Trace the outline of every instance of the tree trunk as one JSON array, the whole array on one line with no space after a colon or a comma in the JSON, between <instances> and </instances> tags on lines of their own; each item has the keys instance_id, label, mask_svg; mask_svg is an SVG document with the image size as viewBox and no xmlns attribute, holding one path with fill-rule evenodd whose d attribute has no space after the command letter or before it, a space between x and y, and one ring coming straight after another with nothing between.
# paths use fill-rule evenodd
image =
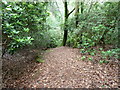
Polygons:
<instances>
[{"instance_id":1,"label":"tree trunk","mask_svg":"<svg viewBox=\"0 0 120 90\"><path fill-rule=\"evenodd\" d=\"M79 21L78 20L79 8L79 4L78 0L76 0L76 3L75 7L76 5L75 10L75 21L76 23L75 22L76 28L77 28Z\"/></svg>"},{"instance_id":2,"label":"tree trunk","mask_svg":"<svg viewBox=\"0 0 120 90\"><path fill-rule=\"evenodd\" d=\"M118 32L118 41L117 45L118 43L117 47L120 48L120 43L119 45L120 37L119 39L120 35L120 16L119 18L120 14L120 0L118 3L118 13L119 11L118 16L117 22Z\"/></svg>"},{"instance_id":3,"label":"tree trunk","mask_svg":"<svg viewBox=\"0 0 120 90\"><path fill-rule=\"evenodd\" d=\"M82 1L81 3L81 14L83 14L83 9L84 11L83 7L84 3ZM81 35L81 39L80 44L82 44L82 32Z\"/></svg>"},{"instance_id":4,"label":"tree trunk","mask_svg":"<svg viewBox=\"0 0 120 90\"><path fill-rule=\"evenodd\" d=\"M82 1L81 3L81 14L83 14L84 7L84 3Z\"/></svg>"},{"instance_id":5,"label":"tree trunk","mask_svg":"<svg viewBox=\"0 0 120 90\"><path fill-rule=\"evenodd\" d=\"M65 18L64 29L64 33L63 42L63 46L67 45L66 44L68 32L67 25L68 18L71 13L75 10L75 8L70 12L68 14L68 11L67 0L64 1L65 13Z\"/></svg>"},{"instance_id":6,"label":"tree trunk","mask_svg":"<svg viewBox=\"0 0 120 90\"><path fill-rule=\"evenodd\" d=\"M64 30L64 34L63 45L64 47L66 44L68 32L68 30Z\"/></svg>"},{"instance_id":7,"label":"tree trunk","mask_svg":"<svg viewBox=\"0 0 120 90\"><path fill-rule=\"evenodd\" d=\"M64 29L64 33L63 42L63 46L67 45L66 44L68 32L67 27L68 14L67 2L65 0L64 4L65 10L65 18Z\"/></svg>"}]
</instances>

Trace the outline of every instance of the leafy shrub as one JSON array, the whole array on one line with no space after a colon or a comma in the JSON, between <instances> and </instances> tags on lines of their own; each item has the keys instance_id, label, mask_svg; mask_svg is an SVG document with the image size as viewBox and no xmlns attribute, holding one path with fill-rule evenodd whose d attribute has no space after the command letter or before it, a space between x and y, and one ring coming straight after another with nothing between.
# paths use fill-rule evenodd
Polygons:
<instances>
[{"instance_id":1,"label":"leafy shrub","mask_svg":"<svg viewBox=\"0 0 120 90\"><path fill-rule=\"evenodd\" d=\"M106 51L101 51L101 56L102 54L103 58L112 58L113 57L118 58L119 53L120 49L118 47L117 49L113 49Z\"/></svg>"},{"instance_id":2,"label":"leafy shrub","mask_svg":"<svg viewBox=\"0 0 120 90\"><path fill-rule=\"evenodd\" d=\"M40 39L42 38L42 34L43 30L45 32L48 27L49 26L45 25L46 19L47 18L49 14L46 9L47 3L45 2L37 3L33 2L7 2L3 0L2 5L2 11L3 11L2 15L3 23L2 21L3 33L3 41L8 40L9 37L10 38L10 42L7 44L8 48L8 51L13 53L15 51L19 48L23 47L27 45L32 45L32 42L34 42L33 45L34 46L38 39L38 38ZM4 37L4 33L5 34L8 38Z\"/></svg>"},{"instance_id":3,"label":"leafy shrub","mask_svg":"<svg viewBox=\"0 0 120 90\"><path fill-rule=\"evenodd\" d=\"M86 9L84 10L85 12L83 14L79 14L79 19L78 17L79 24L77 28L76 27L72 27L70 26L75 25L75 17L71 19L71 23L70 21L68 27L70 30L70 32L68 36L68 40L67 45L78 48L87 48L98 45L102 45L104 48L104 45L111 44L115 46L117 44L118 32L117 34L118 30L116 28L116 19L114 18L118 18L117 9L117 4L119 3L107 3L106 1L106 3L102 5L98 4L96 4L98 8L93 8L89 14L86 12ZM110 8L112 9L109 9ZM113 12L115 13L112 13Z\"/></svg>"}]
</instances>

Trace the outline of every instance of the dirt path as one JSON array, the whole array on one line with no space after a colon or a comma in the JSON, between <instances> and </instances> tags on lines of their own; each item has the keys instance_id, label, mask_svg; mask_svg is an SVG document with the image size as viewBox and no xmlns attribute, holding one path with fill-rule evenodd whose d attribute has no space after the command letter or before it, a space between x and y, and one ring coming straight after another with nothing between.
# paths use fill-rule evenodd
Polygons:
<instances>
[{"instance_id":1,"label":"dirt path","mask_svg":"<svg viewBox=\"0 0 120 90\"><path fill-rule=\"evenodd\" d=\"M30 51L29 55L28 52L20 54L20 53L11 57L11 60L4 62L3 63L3 72L6 73L6 70L9 70L6 75L4 80L3 81L6 86L4 87L20 87L46 88L117 88L118 84L117 85L118 81L118 69L117 65L113 63L113 65L112 66L103 64L101 65L98 63L96 63L96 64L91 61L85 61L81 60L81 54L79 49L76 49L68 47L59 47L51 49L50 49L41 54L41 55L45 61L44 63L36 63L34 58L32 58L33 53L36 54L32 51Z\"/></svg>"},{"instance_id":2,"label":"dirt path","mask_svg":"<svg viewBox=\"0 0 120 90\"><path fill-rule=\"evenodd\" d=\"M48 50L44 55L45 64L44 62L40 67L40 69L39 78L36 80L31 84L30 83L30 87L35 87L40 88L44 87L49 88L82 88L107 87L117 87L117 79L116 75L113 75L114 69L108 68L112 70L109 70L103 66L97 66L97 65L93 67L93 63L90 61L86 62L81 60L79 60L81 56L79 49L75 49L67 47L58 47L60 48L56 48ZM112 76L111 74L112 71Z\"/></svg>"}]
</instances>

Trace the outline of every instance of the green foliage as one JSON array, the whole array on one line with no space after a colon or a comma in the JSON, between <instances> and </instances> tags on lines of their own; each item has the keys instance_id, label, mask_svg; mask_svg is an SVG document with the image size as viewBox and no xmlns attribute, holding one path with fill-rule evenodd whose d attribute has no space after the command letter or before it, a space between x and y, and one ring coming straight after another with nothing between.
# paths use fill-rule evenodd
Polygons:
<instances>
[{"instance_id":1,"label":"green foliage","mask_svg":"<svg viewBox=\"0 0 120 90\"><path fill-rule=\"evenodd\" d=\"M112 51L112 55L117 59L120 59L120 48L118 48L110 50Z\"/></svg>"},{"instance_id":2,"label":"green foliage","mask_svg":"<svg viewBox=\"0 0 120 90\"><path fill-rule=\"evenodd\" d=\"M90 55L94 56L96 54L93 52L91 52Z\"/></svg>"},{"instance_id":3,"label":"green foliage","mask_svg":"<svg viewBox=\"0 0 120 90\"><path fill-rule=\"evenodd\" d=\"M12 39L15 41L10 42L8 46L10 48L8 50L11 54L15 52L14 51L18 50L17 49L22 47L26 45L31 45L32 44L32 40L35 40L33 38L29 37L23 37L22 39L18 38Z\"/></svg>"},{"instance_id":4,"label":"green foliage","mask_svg":"<svg viewBox=\"0 0 120 90\"><path fill-rule=\"evenodd\" d=\"M7 2L3 1L2 6L2 12L3 10L2 17L3 21L2 24L3 30L3 34L7 35L7 37L10 38L10 43L8 43L8 51L13 53L13 52L22 47L28 45L32 45L34 46L37 42L41 43L37 40L40 39L43 37L43 31L45 32L47 29L48 28L46 24L45 26L46 18L47 18L49 14L46 9L47 3L45 2L38 3L26 2ZM3 38L3 39L7 39L8 38ZM2 40L4 41L6 40Z\"/></svg>"},{"instance_id":5,"label":"green foliage","mask_svg":"<svg viewBox=\"0 0 120 90\"><path fill-rule=\"evenodd\" d=\"M100 48L98 49L102 51L103 49L104 48Z\"/></svg>"},{"instance_id":6,"label":"green foliage","mask_svg":"<svg viewBox=\"0 0 120 90\"><path fill-rule=\"evenodd\" d=\"M42 59L38 58L37 57L36 62L40 63L44 63L45 61Z\"/></svg>"},{"instance_id":7,"label":"green foliage","mask_svg":"<svg viewBox=\"0 0 120 90\"><path fill-rule=\"evenodd\" d=\"M48 6L48 2L42 2L38 3L34 2L5 2L5 0L3 0L2 3L2 17L3 21L2 24L3 32L8 38L4 37L4 35L3 36L3 41L7 41L5 40L9 38L10 41L7 45L8 47L8 51L13 53L15 51L25 46L29 46L37 48L53 48L59 46L61 46L63 35L63 34L60 27L63 23L62 19L61 14L58 13L58 9L53 11L53 7ZM117 38L118 34L117 36L118 31L116 27L116 23L118 19L118 12L117 7L118 3L116 2L107 2L103 4L98 3L93 5L90 11L91 12L87 12L89 11L87 6L85 4L83 8L84 9L82 15L80 12L78 15L78 27L75 27L75 21L76 17L72 17L67 20L67 30L69 30L67 45L76 48L82 48L85 50L81 50L81 53L88 53L93 56L95 55L95 51L88 48L90 48L97 45L101 45L103 46L109 44L116 46L117 42L118 44ZM111 57L113 51L109 51L105 52L101 52L105 54L106 55L102 57ZM99 49L102 51L102 48ZM117 54L116 57L118 57Z\"/></svg>"},{"instance_id":8,"label":"green foliage","mask_svg":"<svg viewBox=\"0 0 120 90\"><path fill-rule=\"evenodd\" d=\"M50 49L50 47L54 48L58 46L61 46L62 38L62 34L58 28L58 31L53 29L51 30L49 30L49 36L50 34L49 38L50 36L50 40L47 47L49 47Z\"/></svg>"},{"instance_id":9,"label":"green foliage","mask_svg":"<svg viewBox=\"0 0 120 90\"><path fill-rule=\"evenodd\" d=\"M82 47L83 48L88 48L93 46L100 45L105 46L103 45L111 44L115 46L116 45L118 40L117 39L118 33L117 35L118 30L116 28L116 24L118 16L117 11L117 7L118 3L114 2L107 3L107 2L104 4L102 4L98 3L92 6L94 7L91 8L91 12L88 13L86 9L88 8L84 8L84 12L83 14L79 14L79 19L78 17L79 24L77 28L72 26L73 25L75 25L75 18L72 18L70 21L72 22L69 22L68 27L69 25L70 32L68 38L67 45L78 48Z\"/></svg>"},{"instance_id":10,"label":"green foliage","mask_svg":"<svg viewBox=\"0 0 120 90\"><path fill-rule=\"evenodd\" d=\"M86 53L85 49L80 49L81 54L82 53Z\"/></svg>"},{"instance_id":11,"label":"green foliage","mask_svg":"<svg viewBox=\"0 0 120 90\"><path fill-rule=\"evenodd\" d=\"M81 60L85 60L86 58L86 56L82 56L81 59Z\"/></svg>"},{"instance_id":12,"label":"green foliage","mask_svg":"<svg viewBox=\"0 0 120 90\"><path fill-rule=\"evenodd\" d=\"M105 2L104 4L100 4L99 2L95 4L93 4L93 5L90 11L91 12L88 12L88 8L85 4L84 11L81 15L81 13L79 13L79 17L77 21L79 22L78 25L78 27L75 27L75 21L76 21L75 17L69 19L67 24L69 32L68 38L67 45L76 48L81 48L80 51L83 54L88 54L94 56L98 53L101 52L101 56L102 55L100 63L108 63L107 59L110 59L114 57L117 58L119 58L117 52L114 50L102 51L105 49L103 49L106 45L110 45L114 47L116 47L118 43L118 35L117 22L119 15L118 13L117 15L118 9L118 2ZM90 49L93 47L98 45L103 47L101 48L99 48L99 50ZM84 60L84 57L80 58ZM89 61L89 58L88 59Z\"/></svg>"},{"instance_id":13,"label":"green foliage","mask_svg":"<svg viewBox=\"0 0 120 90\"><path fill-rule=\"evenodd\" d=\"M101 54L103 59L108 58L112 58L113 57L118 58L120 50L119 48L117 49L113 49L106 51L101 51Z\"/></svg>"},{"instance_id":14,"label":"green foliage","mask_svg":"<svg viewBox=\"0 0 120 90\"><path fill-rule=\"evenodd\" d=\"M93 58L91 57L88 58L89 61L93 61Z\"/></svg>"},{"instance_id":15,"label":"green foliage","mask_svg":"<svg viewBox=\"0 0 120 90\"><path fill-rule=\"evenodd\" d=\"M109 61L104 60L100 60L99 63L101 64L105 63L109 63Z\"/></svg>"}]
</instances>

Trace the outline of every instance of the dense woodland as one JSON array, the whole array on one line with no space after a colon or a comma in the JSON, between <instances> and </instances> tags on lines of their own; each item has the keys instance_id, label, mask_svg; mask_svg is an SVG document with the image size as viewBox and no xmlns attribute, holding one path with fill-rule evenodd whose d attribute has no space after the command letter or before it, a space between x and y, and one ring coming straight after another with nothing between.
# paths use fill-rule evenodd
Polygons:
<instances>
[{"instance_id":1,"label":"dense woodland","mask_svg":"<svg viewBox=\"0 0 120 90\"><path fill-rule=\"evenodd\" d=\"M119 43L119 34L118 30L120 29L120 2L102 2L102 0L96 2L92 0L84 0L86 1L78 0L69 0L71 1L66 0L62 1L63 0L53 2L47 1L49 2L39 2L35 1L31 2L7 2L6 0L2 0L2 47L3 69L3 79L4 87L36 87L45 88L43 87L52 88L57 88L62 87L73 88L77 87L82 88L118 88L118 70L119 50L120 52ZM56 72L57 71L62 71L58 69L62 67L65 74L67 69L73 72L77 72L76 69L82 72L83 76L89 75L94 78L90 81L94 84L88 83L90 79L87 80L88 77L84 78L88 81L82 81L86 83L84 83L75 81L75 83L65 83L71 81L68 79L64 79L64 85L59 79L55 79L60 82L57 86L53 79L49 79L50 83L46 84L46 81L41 83L45 85L42 85L34 81L39 79L39 83L43 80L44 76L41 75L43 74L47 75L47 69L51 74L53 65ZM102 79L98 78L95 83L94 80L99 73L100 78L103 76L103 80L106 83L99 83ZM69 77L71 75L79 80L77 77L82 78L78 72L75 76L69 73L69 74L65 77ZM56 77L54 70L50 76L46 76L46 78L51 76ZM89 73L85 73L85 68L87 68ZM73 69L71 67L75 65L79 65ZM36 75L36 77L31 79L32 75ZM100 73L99 70L99 66L102 68ZM44 71L38 72L40 68ZM31 86L31 82L34 82L34 85ZM94 72L99 72L96 75ZM89 71L95 70L91 73ZM58 64L59 68L56 66ZM89 68L92 67L92 69ZM105 70L106 74L104 72Z\"/></svg>"}]
</instances>

